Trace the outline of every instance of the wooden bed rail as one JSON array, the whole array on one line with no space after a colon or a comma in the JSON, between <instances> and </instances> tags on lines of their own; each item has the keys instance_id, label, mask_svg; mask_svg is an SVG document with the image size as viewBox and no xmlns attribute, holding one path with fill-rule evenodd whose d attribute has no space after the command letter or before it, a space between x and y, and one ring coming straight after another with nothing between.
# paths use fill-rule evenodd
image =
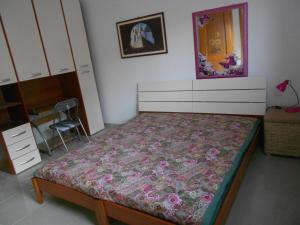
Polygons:
<instances>
[{"instance_id":1,"label":"wooden bed rail","mask_svg":"<svg viewBox=\"0 0 300 225\"><path fill-rule=\"evenodd\" d=\"M32 182L35 190L36 195L36 199L39 204L42 204L44 199L43 192L48 193L56 197L63 199L91 210L95 212L97 219L99 225L109 225L109 221L108 218L112 218L126 223L132 225L141 225L141 220L143 225L174 225L174 224L133 209L128 208L105 200L96 199L76 190L42 179L38 178L32 178Z\"/></svg>"}]
</instances>

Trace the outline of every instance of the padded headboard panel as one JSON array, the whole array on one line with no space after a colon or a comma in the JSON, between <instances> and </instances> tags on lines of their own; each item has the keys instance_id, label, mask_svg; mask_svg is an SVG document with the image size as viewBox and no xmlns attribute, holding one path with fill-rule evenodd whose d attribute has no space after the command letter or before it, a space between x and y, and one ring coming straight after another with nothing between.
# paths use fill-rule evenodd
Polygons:
<instances>
[{"instance_id":1,"label":"padded headboard panel","mask_svg":"<svg viewBox=\"0 0 300 225\"><path fill-rule=\"evenodd\" d=\"M241 78L231 78L191 80L175 81L167 81L148 83L140 83L138 86L138 107L139 111L172 112L210 113L223 114L257 115L264 115L266 107L266 79L263 77L245 77Z\"/></svg>"}]
</instances>

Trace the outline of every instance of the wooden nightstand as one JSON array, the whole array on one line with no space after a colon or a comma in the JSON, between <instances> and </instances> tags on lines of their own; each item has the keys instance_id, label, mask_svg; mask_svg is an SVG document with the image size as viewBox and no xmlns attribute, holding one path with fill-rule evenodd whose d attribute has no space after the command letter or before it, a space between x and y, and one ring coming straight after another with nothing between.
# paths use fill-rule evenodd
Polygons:
<instances>
[{"instance_id":1,"label":"wooden nightstand","mask_svg":"<svg viewBox=\"0 0 300 225\"><path fill-rule=\"evenodd\" d=\"M264 126L265 148L265 152L268 154L275 154L291 156L300 156L300 113L287 113L282 109L270 108L267 112L264 118Z\"/></svg>"}]
</instances>

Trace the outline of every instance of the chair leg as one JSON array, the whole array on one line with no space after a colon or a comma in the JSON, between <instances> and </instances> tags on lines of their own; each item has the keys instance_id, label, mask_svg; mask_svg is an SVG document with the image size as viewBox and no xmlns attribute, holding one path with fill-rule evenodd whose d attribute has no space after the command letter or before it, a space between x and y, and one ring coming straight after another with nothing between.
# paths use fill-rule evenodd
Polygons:
<instances>
[{"instance_id":1,"label":"chair leg","mask_svg":"<svg viewBox=\"0 0 300 225\"><path fill-rule=\"evenodd\" d=\"M53 130L52 128L52 140L54 140L55 132L54 128ZM54 149L54 145L55 145L53 141L52 142L52 149Z\"/></svg>"},{"instance_id":2,"label":"chair leg","mask_svg":"<svg viewBox=\"0 0 300 225\"><path fill-rule=\"evenodd\" d=\"M48 155L51 156L52 154L51 148L50 147L46 139L43 138L46 145L48 151Z\"/></svg>"},{"instance_id":3,"label":"chair leg","mask_svg":"<svg viewBox=\"0 0 300 225\"><path fill-rule=\"evenodd\" d=\"M78 116L78 121L79 121L81 126L88 141L90 142L90 140L84 127L79 117Z\"/></svg>"},{"instance_id":4,"label":"chair leg","mask_svg":"<svg viewBox=\"0 0 300 225\"><path fill-rule=\"evenodd\" d=\"M66 145L60 132L58 129L56 129L64 146L67 152L68 150L69 152L69 150Z\"/></svg>"},{"instance_id":5,"label":"chair leg","mask_svg":"<svg viewBox=\"0 0 300 225\"><path fill-rule=\"evenodd\" d=\"M75 128L80 141L82 140L81 135L79 131L78 127Z\"/></svg>"},{"instance_id":6,"label":"chair leg","mask_svg":"<svg viewBox=\"0 0 300 225\"><path fill-rule=\"evenodd\" d=\"M50 156L52 155L52 151L50 150L52 150L49 145L48 142L41 131L38 126L33 123L30 124L37 130L37 131L43 140L46 146L48 153L49 157Z\"/></svg>"}]
</instances>

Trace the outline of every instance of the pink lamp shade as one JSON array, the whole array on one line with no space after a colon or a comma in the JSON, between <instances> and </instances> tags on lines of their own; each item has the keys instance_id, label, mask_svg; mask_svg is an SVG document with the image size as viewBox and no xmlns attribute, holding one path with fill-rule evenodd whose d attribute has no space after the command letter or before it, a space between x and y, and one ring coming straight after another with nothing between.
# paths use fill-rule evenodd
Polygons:
<instances>
[{"instance_id":1,"label":"pink lamp shade","mask_svg":"<svg viewBox=\"0 0 300 225\"><path fill-rule=\"evenodd\" d=\"M297 99L297 103L294 105L290 107L285 107L285 112L292 113L296 113L300 112L299 102L299 98L297 93L296 91L292 85L290 81L291 80L284 80L283 82L279 83L276 87L280 92L284 92L286 90L287 86L291 86L290 87L293 91Z\"/></svg>"},{"instance_id":2,"label":"pink lamp shade","mask_svg":"<svg viewBox=\"0 0 300 225\"><path fill-rule=\"evenodd\" d=\"M284 81L277 85L276 87L280 92L284 92L286 89L289 83L289 80L284 80Z\"/></svg>"}]
</instances>

